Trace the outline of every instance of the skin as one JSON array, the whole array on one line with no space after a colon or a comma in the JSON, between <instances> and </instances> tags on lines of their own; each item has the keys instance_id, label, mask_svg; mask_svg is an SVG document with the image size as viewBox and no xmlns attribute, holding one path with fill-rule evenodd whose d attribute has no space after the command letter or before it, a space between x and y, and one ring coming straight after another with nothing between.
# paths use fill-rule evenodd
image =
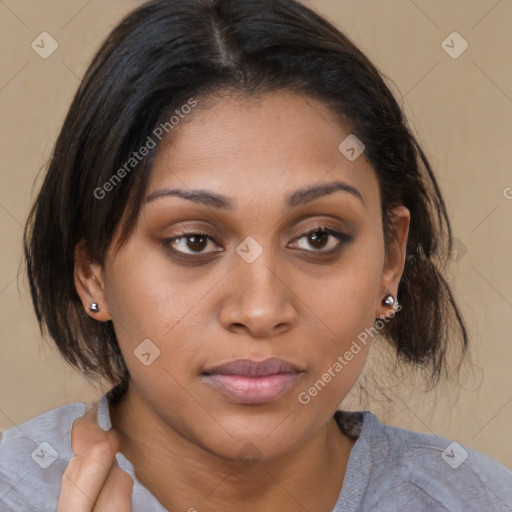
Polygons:
<instances>
[{"instance_id":1,"label":"skin","mask_svg":"<svg viewBox=\"0 0 512 512\"><path fill-rule=\"evenodd\" d=\"M88 260L84 247L77 248L75 282L85 310L98 321L112 320L131 378L126 398L111 411L115 441L103 458L105 470L87 478L84 470L75 474L75 483L109 482L119 470L112 456L118 449L132 462L138 479L170 510L226 511L245 510L269 511L332 510L340 492L353 441L342 434L332 416L361 373L369 351L370 342L305 406L298 401L298 393L306 391L347 351L356 337L390 309L381 302L387 292L396 296L404 265L410 212L401 206L392 213L397 240L386 249L383 238L379 188L375 173L363 155L350 162L337 147L351 133L335 113L322 103L288 91L243 99L202 100L158 153L148 187L147 197L166 188L201 189L230 197L235 209L223 210L174 196L161 196L143 205L134 233L117 252L111 244L102 267ZM210 385L200 375L206 368L237 358L265 359L279 356L304 370L290 390L272 403L253 405L235 403ZM340 190L293 208L285 206L285 197L296 190L340 180L358 190L362 198ZM340 243L332 234L315 243L304 233L321 225L352 237L330 256L323 254ZM146 367L133 352L147 338L159 348L161 355ZM250 235L264 251L249 264L235 250ZM257 448L257 462L249 466L238 455L247 442ZM179 237L181 230L191 233L204 232L213 239L205 243ZM100 303L100 312L92 315L87 308L92 301ZM129 495L130 487L113 484L122 496ZM87 508L102 493L97 484ZM174 257L171 248L183 255Z\"/></svg>"}]
</instances>

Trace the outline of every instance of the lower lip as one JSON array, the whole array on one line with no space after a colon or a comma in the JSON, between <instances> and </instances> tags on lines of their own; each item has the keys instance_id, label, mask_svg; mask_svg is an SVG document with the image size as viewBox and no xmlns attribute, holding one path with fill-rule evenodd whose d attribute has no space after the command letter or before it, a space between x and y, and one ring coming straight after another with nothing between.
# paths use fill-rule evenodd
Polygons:
<instances>
[{"instance_id":1,"label":"lower lip","mask_svg":"<svg viewBox=\"0 0 512 512\"><path fill-rule=\"evenodd\" d=\"M260 404L272 402L280 397L291 388L300 374L298 373L284 373L265 376L253 377L238 375L211 374L206 376L207 382L216 388L236 403L243 404Z\"/></svg>"}]
</instances>

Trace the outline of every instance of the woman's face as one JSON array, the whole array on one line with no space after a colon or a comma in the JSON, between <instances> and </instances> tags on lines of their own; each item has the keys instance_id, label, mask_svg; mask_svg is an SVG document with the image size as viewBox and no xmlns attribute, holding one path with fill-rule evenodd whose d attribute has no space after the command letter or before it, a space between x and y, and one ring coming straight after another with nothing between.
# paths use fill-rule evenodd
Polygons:
<instances>
[{"instance_id":1,"label":"woman's face","mask_svg":"<svg viewBox=\"0 0 512 512\"><path fill-rule=\"evenodd\" d=\"M297 94L281 92L254 98L198 102L197 108L174 129L172 142L161 149L153 169L146 198L135 231L118 252L110 250L97 278L103 289L103 314L111 316L134 388L156 420L209 452L235 459L247 442L256 447L261 457L275 457L306 441L324 426L360 375L368 353L370 338L361 334L389 309L380 304L387 291L395 296L403 266L409 212L400 209L396 223L400 243L385 256L378 182L363 154L351 162L338 147L351 134L327 106ZM240 359L258 362L277 357L290 365L252 366L246 363L214 370L219 366Z\"/></svg>"}]
</instances>

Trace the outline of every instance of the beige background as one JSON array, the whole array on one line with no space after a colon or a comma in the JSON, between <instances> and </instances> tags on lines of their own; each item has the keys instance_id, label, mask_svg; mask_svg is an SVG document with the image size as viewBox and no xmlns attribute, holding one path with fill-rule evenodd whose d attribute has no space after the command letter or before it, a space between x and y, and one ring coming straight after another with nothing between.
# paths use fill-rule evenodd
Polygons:
<instances>
[{"instance_id":1,"label":"beige background","mask_svg":"<svg viewBox=\"0 0 512 512\"><path fill-rule=\"evenodd\" d=\"M510 264L512 199L511 144L512 96L511 41L512 3L506 0L382 0L313 0L307 3L317 8L348 34L390 79L394 91L402 97L403 106L434 167L447 200L459 251L453 255L451 278L472 335L474 368L461 389L443 388L424 396L409 385L388 388L369 404L358 404L356 394L347 402L351 408L368 407L385 422L418 431L441 435L486 453L512 468L512 443L510 439L512 420L512 343L508 321L512 316L512 273ZM48 157L67 108L87 64L97 46L120 18L139 2L133 0L0 0L0 118L1 161L0 224L0 331L1 341L0 376L0 429L7 429L46 410L72 401L93 399L102 392L101 386L87 383L61 361L49 344L41 341L30 302L24 271L20 265L22 228L34 195L33 181ZM46 61L32 50L31 42L43 31L49 32L60 46ZM461 56L453 60L440 44L455 30L470 44ZM461 42L454 40L455 51Z\"/></svg>"}]
</instances>

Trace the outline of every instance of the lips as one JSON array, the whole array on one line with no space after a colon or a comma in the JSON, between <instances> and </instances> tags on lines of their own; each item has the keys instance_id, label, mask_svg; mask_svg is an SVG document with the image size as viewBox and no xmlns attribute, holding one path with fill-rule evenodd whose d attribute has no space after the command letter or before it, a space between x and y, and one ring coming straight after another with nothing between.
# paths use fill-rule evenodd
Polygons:
<instances>
[{"instance_id":1,"label":"lips","mask_svg":"<svg viewBox=\"0 0 512 512\"><path fill-rule=\"evenodd\" d=\"M247 359L239 359L209 368L201 374L207 383L235 403L242 404L260 404L267 403L277 400L293 386L297 379L304 371L290 362L277 358L271 358L261 361L255 361Z\"/></svg>"},{"instance_id":2,"label":"lips","mask_svg":"<svg viewBox=\"0 0 512 512\"><path fill-rule=\"evenodd\" d=\"M277 358L270 358L259 362L247 359L240 359L232 361L207 369L204 373L208 374L227 375L238 375L250 377L258 377L286 373L296 373L301 371L298 367L284 360Z\"/></svg>"}]
</instances>

